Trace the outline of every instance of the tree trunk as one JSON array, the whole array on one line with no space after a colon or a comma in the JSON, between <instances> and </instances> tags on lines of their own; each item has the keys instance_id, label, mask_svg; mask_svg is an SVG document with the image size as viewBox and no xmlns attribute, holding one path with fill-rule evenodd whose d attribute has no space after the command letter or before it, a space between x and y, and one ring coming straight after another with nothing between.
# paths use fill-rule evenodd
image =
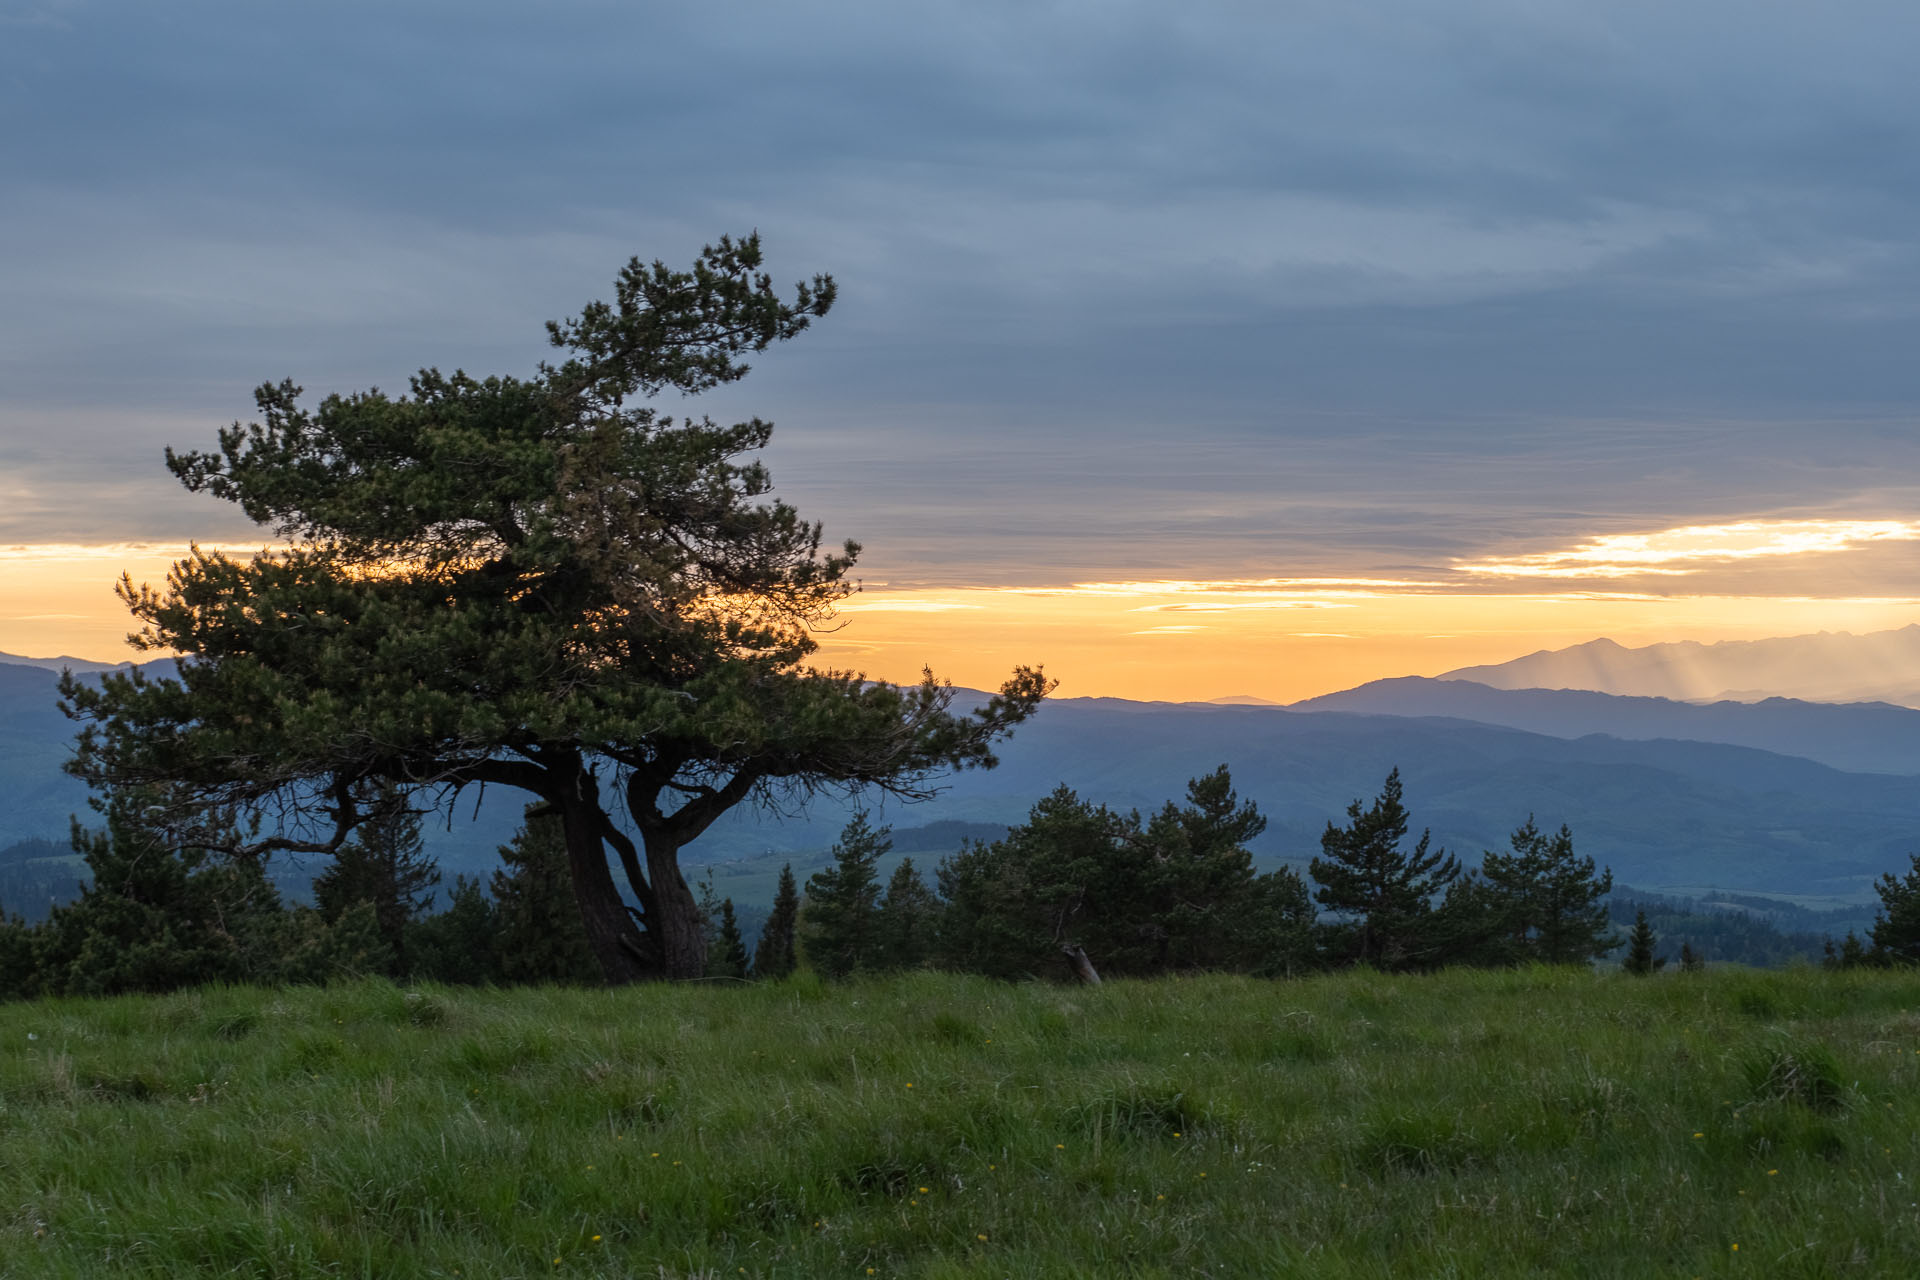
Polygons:
<instances>
[{"instance_id":1,"label":"tree trunk","mask_svg":"<svg viewBox=\"0 0 1920 1280\"><path fill-rule=\"evenodd\" d=\"M659 951L636 925L612 878L602 834L596 794L565 798L560 804L574 895L581 914L585 934L609 985L622 985L668 976L663 972Z\"/></svg>"},{"instance_id":2,"label":"tree trunk","mask_svg":"<svg viewBox=\"0 0 1920 1280\"><path fill-rule=\"evenodd\" d=\"M705 976L706 946L698 905L678 866L679 843L666 832L642 827L647 867L653 895L652 911L647 922L651 942L661 960L664 976L673 979L691 979Z\"/></svg>"},{"instance_id":3,"label":"tree trunk","mask_svg":"<svg viewBox=\"0 0 1920 1280\"><path fill-rule=\"evenodd\" d=\"M1077 977L1083 982L1090 985L1098 985L1102 981L1084 948L1078 945L1061 944L1061 949Z\"/></svg>"}]
</instances>

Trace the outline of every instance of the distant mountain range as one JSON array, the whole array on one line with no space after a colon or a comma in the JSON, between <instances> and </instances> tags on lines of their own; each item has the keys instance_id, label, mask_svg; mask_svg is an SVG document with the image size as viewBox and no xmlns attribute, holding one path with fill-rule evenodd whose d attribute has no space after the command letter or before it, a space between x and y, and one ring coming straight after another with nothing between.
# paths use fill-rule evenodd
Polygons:
<instances>
[{"instance_id":1,"label":"distant mountain range","mask_svg":"<svg viewBox=\"0 0 1920 1280\"><path fill-rule=\"evenodd\" d=\"M1506 690L1468 681L1414 679L1381 681L1290 707L1065 699L1050 702L1002 748L1000 769L961 774L932 802L911 806L868 800L917 858L932 864L941 852L1023 820L1032 804L1061 783L1112 808L1150 810L1182 796L1186 780L1228 763L1240 794L1259 803L1271 826L1254 847L1263 862L1305 862L1351 800L1372 798L1390 767L1400 767L1415 822L1472 864L1532 813L1546 826L1572 825L1578 847L1639 888L1679 892L1711 888L1861 898L1877 875L1901 868L1920 842L1920 731L1920 711L1883 704L1833 706L1788 699L1706 705L1578 691ZM87 815L84 791L61 772L74 729L54 708L55 673L42 667L0 663L0 846L34 837L64 840L69 814ZM817 798L797 813L773 815L736 810L687 851L689 863L816 854L830 846L855 803ZM428 845L448 873L484 874L518 821L525 797L496 788L428 827Z\"/></svg>"},{"instance_id":2,"label":"distant mountain range","mask_svg":"<svg viewBox=\"0 0 1920 1280\"><path fill-rule=\"evenodd\" d=\"M1920 623L1899 629L1856 636L1845 632L1706 644L1690 641L1629 648L1605 638L1560 650L1542 651L1501 664L1463 668L1443 674L1441 680L1465 680L1500 689L1579 689L1611 694L1693 701L1756 701L1775 696L1822 702L1879 701L1920 708Z\"/></svg>"},{"instance_id":3,"label":"distant mountain range","mask_svg":"<svg viewBox=\"0 0 1920 1280\"><path fill-rule=\"evenodd\" d=\"M1505 689L1454 678L1405 677L1371 682L1356 688L1291 704L1295 712L1334 711L1413 717L1444 717L1571 739L1597 734L1632 740L1670 739L1737 745L1813 760L1844 771L1885 774L1920 775L1920 710L1878 702L1835 704L1774 697L1755 702L1689 703L1664 698L1614 695L1573 689Z\"/></svg>"},{"instance_id":4,"label":"distant mountain range","mask_svg":"<svg viewBox=\"0 0 1920 1280\"><path fill-rule=\"evenodd\" d=\"M46 658L27 657L0 652L0 664L34 667L58 673L69 668L80 675L120 669L133 665L131 661L116 663L107 663L65 656Z\"/></svg>"}]
</instances>

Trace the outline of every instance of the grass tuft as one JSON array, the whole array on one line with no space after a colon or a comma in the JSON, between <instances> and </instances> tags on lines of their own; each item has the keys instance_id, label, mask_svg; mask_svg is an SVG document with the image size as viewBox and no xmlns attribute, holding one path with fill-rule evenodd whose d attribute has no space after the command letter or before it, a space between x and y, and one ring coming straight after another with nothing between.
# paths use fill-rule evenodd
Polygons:
<instances>
[{"instance_id":1,"label":"grass tuft","mask_svg":"<svg viewBox=\"0 0 1920 1280\"><path fill-rule=\"evenodd\" d=\"M1358 1165L1371 1174L1429 1174L1461 1171L1486 1157L1482 1142L1457 1114L1435 1109L1413 1111L1391 1111L1375 1115L1365 1122L1355 1155Z\"/></svg>"},{"instance_id":2,"label":"grass tuft","mask_svg":"<svg viewBox=\"0 0 1920 1280\"><path fill-rule=\"evenodd\" d=\"M1776 1045L1749 1056L1744 1067L1750 1097L1757 1102L1782 1102L1800 1105L1820 1114L1841 1111L1847 1106L1847 1091L1844 1076L1831 1050L1816 1041L1795 1041Z\"/></svg>"}]
</instances>

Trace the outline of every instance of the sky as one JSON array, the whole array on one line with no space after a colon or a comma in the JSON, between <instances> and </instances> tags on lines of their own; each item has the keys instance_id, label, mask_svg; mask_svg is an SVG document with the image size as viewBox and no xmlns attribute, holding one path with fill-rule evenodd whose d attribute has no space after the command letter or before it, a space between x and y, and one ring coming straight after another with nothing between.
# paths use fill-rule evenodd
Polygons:
<instances>
[{"instance_id":1,"label":"sky","mask_svg":"<svg viewBox=\"0 0 1920 1280\"><path fill-rule=\"evenodd\" d=\"M823 639L821 662L905 680L925 666L975 688L1038 661L1073 695L1301 698L1378 677L1439 672L1605 636L1628 643L1890 628L1920 620L1920 303L1920 8L1897 2L1378 0L1374 3L542 3L231 4L0 0L0 651L125 658L115 577L156 582L190 543L250 548L265 536L230 507L178 488L160 451L207 446L262 382L290 377L314 393L401 387L416 367L528 373L545 352L543 324L603 295L628 256L683 264L719 234L759 230L777 279L832 272L841 289L833 314L697 409L778 423L768 459L783 498L863 546L862 590Z\"/></svg>"}]
</instances>

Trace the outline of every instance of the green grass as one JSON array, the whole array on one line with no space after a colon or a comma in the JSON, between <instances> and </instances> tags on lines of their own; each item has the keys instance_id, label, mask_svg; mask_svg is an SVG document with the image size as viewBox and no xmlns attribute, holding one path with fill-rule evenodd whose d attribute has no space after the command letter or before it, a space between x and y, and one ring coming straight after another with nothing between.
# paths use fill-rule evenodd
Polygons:
<instances>
[{"instance_id":1,"label":"green grass","mask_svg":"<svg viewBox=\"0 0 1920 1280\"><path fill-rule=\"evenodd\" d=\"M404 991L382 984L295 991L206 990L162 998L0 1005L0 1276L706 1276L1909 1276L1920 1272L1920 974L1724 971L1636 980L1578 971L1338 976L1284 984L1228 978L1061 988L923 975L830 988L806 977L770 986L703 985L618 991Z\"/></svg>"}]
</instances>

